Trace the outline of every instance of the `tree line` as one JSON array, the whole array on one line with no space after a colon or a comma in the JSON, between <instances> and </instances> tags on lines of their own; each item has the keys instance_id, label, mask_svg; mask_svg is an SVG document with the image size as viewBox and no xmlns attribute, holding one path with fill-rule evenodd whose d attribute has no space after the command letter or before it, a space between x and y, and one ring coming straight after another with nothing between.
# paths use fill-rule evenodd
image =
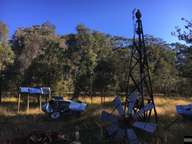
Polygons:
<instances>
[{"instance_id":1,"label":"tree line","mask_svg":"<svg viewBox=\"0 0 192 144\"><path fill-rule=\"evenodd\" d=\"M119 36L115 36L90 29L83 25L77 25L75 33L63 35L57 34L55 30L56 28L53 24L46 22L40 25L34 25L30 27L18 28L10 39L8 39L8 27L2 22L0 22L0 94L5 91L17 91L19 86L47 86L51 87L55 95L64 95L65 92L73 92L74 96L78 96L83 92L88 95L94 95L98 92L105 93L109 92L110 93L127 92L126 85L127 85L128 61L130 50L132 46L132 39ZM192 51L191 47L192 41L192 22L184 19L181 19L187 23L184 30L177 28L173 34L188 44L175 43L169 44L161 39L150 35L145 35L146 46L148 53L150 71L152 79L153 88L155 92L169 94L176 93L182 96L191 96L192 72Z\"/></svg>"}]
</instances>

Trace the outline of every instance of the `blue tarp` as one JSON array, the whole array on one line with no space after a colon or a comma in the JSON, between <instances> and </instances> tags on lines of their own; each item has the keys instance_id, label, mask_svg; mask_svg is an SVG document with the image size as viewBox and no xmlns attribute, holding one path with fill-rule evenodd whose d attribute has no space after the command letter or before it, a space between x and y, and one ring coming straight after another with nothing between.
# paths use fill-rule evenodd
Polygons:
<instances>
[{"instance_id":1,"label":"blue tarp","mask_svg":"<svg viewBox=\"0 0 192 144\"><path fill-rule=\"evenodd\" d=\"M42 89L40 88L29 88L29 93L32 94L43 94Z\"/></svg>"},{"instance_id":2,"label":"blue tarp","mask_svg":"<svg viewBox=\"0 0 192 144\"><path fill-rule=\"evenodd\" d=\"M29 88L27 87L20 87L19 92L22 93L29 93Z\"/></svg>"},{"instance_id":3,"label":"blue tarp","mask_svg":"<svg viewBox=\"0 0 192 144\"><path fill-rule=\"evenodd\" d=\"M48 87L20 87L19 91L20 93L33 94L45 94L46 95L50 93L50 88Z\"/></svg>"}]
</instances>

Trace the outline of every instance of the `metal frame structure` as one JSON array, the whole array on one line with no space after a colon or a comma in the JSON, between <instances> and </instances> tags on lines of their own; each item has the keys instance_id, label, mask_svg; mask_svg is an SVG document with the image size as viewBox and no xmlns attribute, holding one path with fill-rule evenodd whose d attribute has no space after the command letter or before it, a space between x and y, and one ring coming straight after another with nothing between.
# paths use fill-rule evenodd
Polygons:
<instances>
[{"instance_id":1,"label":"metal frame structure","mask_svg":"<svg viewBox=\"0 0 192 144\"><path fill-rule=\"evenodd\" d=\"M140 140L137 136L138 133L135 132L136 129L144 132L153 134L157 128L157 114L154 101L153 94L152 84L150 74L148 60L148 55L147 50L145 46L144 35L143 31L141 18L141 14L139 10L133 12L133 21L136 16L136 21L134 21L134 30L133 45L129 52L130 55L129 60L129 70L127 78L127 86L128 92L125 99L124 103L121 102L121 99L118 95L113 101L114 110L110 113L106 111L102 111L100 120L104 122L110 123L110 125L106 125L105 129L107 135L111 138L117 139L118 140L127 142L131 144L140 144L142 139ZM155 124L152 120L152 110L154 112ZM116 110L117 114L113 114Z\"/></svg>"},{"instance_id":2,"label":"metal frame structure","mask_svg":"<svg viewBox=\"0 0 192 144\"><path fill-rule=\"evenodd\" d=\"M17 111L20 112L21 98L21 97L24 93L25 96L27 96L27 112L29 112L30 102L30 96L33 95L38 98L39 102L39 108L41 111L42 103L42 96L45 96L46 100L47 103L48 99L51 99L51 89L48 87L20 87L19 90L18 94L18 98Z\"/></svg>"},{"instance_id":3,"label":"metal frame structure","mask_svg":"<svg viewBox=\"0 0 192 144\"><path fill-rule=\"evenodd\" d=\"M149 67L148 60L148 55L147 50L145 45L144 36L143 30L141 17L142 17L141 13L138 9L134 14L133 18L134 24L134 28L133 45L130 52L129 66L128 79L128 86L127 84L128 89L128 93L126 97L124 110L126 111L127 106L128 108L129 98L131 94L132 96L132 93L137 92L137 96L139 97L139 102L138 100L136 106L139 110L140 109L146 105L146 104L151 103L154 105L154 108L149 111L144 113L141 117L143 120L148 121L151 119L151 114L154 110L155 120L157 123L157 114L154 102L153 92L151 80ZM136 20L134 20L134 17L136 17Z\"/></svg>"}]
</instances>

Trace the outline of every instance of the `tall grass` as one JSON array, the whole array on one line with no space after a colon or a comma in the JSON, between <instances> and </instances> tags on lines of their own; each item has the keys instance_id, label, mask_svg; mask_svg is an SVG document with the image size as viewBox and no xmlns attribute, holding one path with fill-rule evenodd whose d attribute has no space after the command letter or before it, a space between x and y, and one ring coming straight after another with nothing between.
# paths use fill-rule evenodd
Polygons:
<instances>
[{"instance_id":1,"label":"tall grass","mask_svg":"<svg viewBox=\"0 0 192 144\"><path fill-rule=\"evenodd\" d=\"M68 135L73 135L74 128L77 126L80 128L80 139L83 144L88 144L111 143L101 135L102 130L101 128L102 124L99 120L99 116L102 110L107 110L111 111L112 108L110 103L114 97L106 97L105 102L100 97L96 97L91 100L89 97L81 97L80 100L89 104L88 110L80 117L74 117L64 118L58 121L52 121L48 119L46 115L39 110L38 105L33 104L28 114L27 112L26 114L24 101L22 104L24 109L19 113L17 113L17 98L4 98L3 102L0 106L0 144L4 141L8 139L12 139L24 137L31 133L33 131L43 131L47 132L56 131L60 131ZM155 99L156 108L158 113L159 119L157 132L153 135L149 135L148 139L148 143L157 144L157 140L159 139L159 143L166 144L179 144L183 143L183 137L186 135L192 135L192 121L184 119L176 114L175 109L176 104L187 104L192 103L192 98L170 97L166 97L156 96ZM170 123L176 119L177 119L174 123ZM67 99L67 97L64 98Z\"/></svg>"}]
</instances>

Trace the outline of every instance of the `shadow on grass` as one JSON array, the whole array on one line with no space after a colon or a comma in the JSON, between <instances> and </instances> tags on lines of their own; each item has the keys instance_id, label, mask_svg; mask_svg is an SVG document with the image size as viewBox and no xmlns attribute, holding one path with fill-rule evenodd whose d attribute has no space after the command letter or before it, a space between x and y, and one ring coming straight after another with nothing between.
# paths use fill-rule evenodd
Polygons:
<instances>
[{"instance_id":1,"label":"shadow on grass","mask_svg":"<svg viewBox=\"0 0 192 144\"><path fill-rule=\"evenodd\" d=\"M11 115L7 114L0 114L0 140L12 139L19 138L23 138L30 134L30 133L34 131L53 132L61 132L67 134L72 140L74 137L74 132L76 127L79 127L80 131L80 141L84 144L112 144L108 140L102 136L102 131L101 127L102 123L99 120L100 113L104 109L112 109L112 104L113 103L109 102L101 105L99 104L90 104L86 112L82 113L81 117L71 116L66 116L59 120L55 121L49 119L48 116L43 113L33 114L19 114L15 113ZM136 133L140 140L144 140L150 144L179 144L183 143L183 137L185 136L192 135L192 121L181 117L176 115L172 116L168 114L160 115L159 116L158 129L154 135L148 134L140 130L135 129ZM4 103L1 107L5 108L8 106L11 108L15 107L16 103ZM34 108L39 106L34 104Z\"/></svg>"},{"instance_id":2,"label":"shadow on grass","mask_svg":"<svg viewBox=\"0 0 192 144\"><path fill-rule=\"evenodd\" d=\"M0 106L1 109L5 108L9 108L13 110L7 112L7 113L0 114L0 144L2 140L14 139L28 136L31 132L35 131L54 132L56 132L54 131L66 133L67 135L74 136L74 133L75 127L79 127L80 131L80 139L82 143L87 144L85 143L95 144L102 143L101 141L102 137L100 135L100 127L98 126L99 116L95 113L97 110L110 107L111 103L106 103L102 105L98 104L95 104L89 105L87 111L83 113L80 117L74 116L67 116L63 117L59 120L54 121L54 120L49 119L47 115L43 113L34 114L20 113L16 113L16 103L11 103L6 102L1 105ZM33 106L38 108L38 106L34 104Z\"/></svg>"},{"instance_id":3,"label":"shadow on grass","mask_svg":"<svg viewBox=\"0 0 192 144\"><path fill-rule=\"evenodd\" d=\"M184 139L184 136L192 136L192 129L191 124L192 126L192 120L184 118L178 115L172 116L168 115L159 115L158 128L156 132L153 137L153 141L156 141L157 144L179 144L183 143ZM153 142L151 143L153 144Z\"/></svg>"},{"instance_id":4,"label":"shadow on grass","mask_svg":"<svg viewBox=\"0 0 192 144\"><path fill-rule=\"evenodd\" d=\"M80 130L80 141L84 144L96 144L101 143L100 129L96 122L97 120L98 122L98 117L96 116L86 116L82 115L81 117L77 117L69 116L56 121L50 120L44 115L40 114L42 115L35 115L37 116L31 115L21 115L6 117L0 117L1 120L4 119L4 122L1 121L0 126L1 127L0 132L0 140L12 140L20 138L24 138L28 136L31 133L35 131L42 131L46 133L55 132L60 132L65 134L74 139L74 135L75 129L77 126Z\"/></svg>"},{"instance_id":5,"label":"shadow on grass","mask_svg":"<svg viewBox=\"0 0 192 144\"><path fill-rule=\"evenodd\" d=\"M0 105L0 111L5 111L13 113L16 113L18 109L18 103L16 102L2 102ZM27 108L27 103L23 102L21 102L20 106L20 110L21 112L25 112ZM31 102L33 103L30 103L30 109L36 109L34 108L38 109L39 108L39 104L35 102Z\"/></svg>"}]
</instances>

